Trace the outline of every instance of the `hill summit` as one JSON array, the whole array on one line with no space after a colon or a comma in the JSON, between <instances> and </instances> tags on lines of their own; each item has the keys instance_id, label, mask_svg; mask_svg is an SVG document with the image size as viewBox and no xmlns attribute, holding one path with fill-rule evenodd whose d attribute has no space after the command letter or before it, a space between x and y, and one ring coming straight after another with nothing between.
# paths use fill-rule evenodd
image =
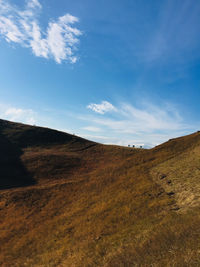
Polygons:
<instances>
[{"instance_id":1,"label":"hill summit","mask_svg":"<svg viewBox=\"0 0 200 267\"><path fill-rule=\"evenodd\" d=\"M152 149L141 149L100 144L69 134L46 128L32 126L0 120L0 255L0 266L16 266L92 266L114 267L119 266L200 266L200 232L199 228L200 220L199 210L200 206L200 132L171 140Z\"/></svg>"}]
</instances>

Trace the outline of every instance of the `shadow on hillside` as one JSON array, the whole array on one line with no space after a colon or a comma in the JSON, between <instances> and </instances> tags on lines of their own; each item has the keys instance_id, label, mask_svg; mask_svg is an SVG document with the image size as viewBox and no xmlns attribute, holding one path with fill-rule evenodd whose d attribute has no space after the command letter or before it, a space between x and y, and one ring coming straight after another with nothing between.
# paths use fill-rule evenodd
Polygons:
<instances>
[{"instance_id":1,"label":"shadow on hillside","mask_svg":"<svg viewBox=\"0 0 200 267\"><path fill-rule=\"evenodd\" d=\"M35 184L34 180L27 171L22 162L21 161L20 156L22 155L22 151L14 144L9 141L5 136L0 133L0 190L9 188L26 186Z\"/></svg>"}]
</instances>

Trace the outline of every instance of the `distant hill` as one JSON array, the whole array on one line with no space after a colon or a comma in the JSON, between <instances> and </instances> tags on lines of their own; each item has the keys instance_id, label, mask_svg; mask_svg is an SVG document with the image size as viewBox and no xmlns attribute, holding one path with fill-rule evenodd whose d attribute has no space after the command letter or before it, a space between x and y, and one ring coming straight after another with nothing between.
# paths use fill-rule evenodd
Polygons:
<instances>
[{"instance_id":1,"label":"distant hill","mask_svg":"<svg viewBox=\"0 0 200 267\"><path fill-rule=\"evenodd\" d=\"M83 148L89 145L94 144L94 142L90 141L87 140L77 136L55 130L50 129L48 128L32 126L19 123L10 122L5 120L0 120L0 133L11 142L16 145L22 149L23 148L37 146L41 146L43 147L49 145L70 144L74 146L77 145L78 149Z\"/></svg>"},{"instance_id":2,"label":"distant hill","mask_svg":"<svg viewBox=\"0 0 200 267\"><path fill-rule=\"evenodd\" d=\"M50 176L55 175L55 177L59 175L65 175L64 170L69 171L72 167L79 166L81 159L74 154L79 151L95 145L95 143L73 135L46 128L32 126L0 120L0 164L1 168L0 185L0 189L21 186L30 185L36 183L37 171L43 173L42 178L48 178ZM63 155L61 150L65 148L69 155ZM51 168L51 171L48 169Z\"/></svg>"},{"instance_id":3,"label":"distant hill","mask_svg":"<svg viewBox=\"0 0 200 267\"><path fill-rule=\"evenodd\" d=\"M0 120L0 253L0 266L56 266L89 266L115 267L120 266L200 266L200 214L200 132L171 140L152 149L141 149L98 144L76 136L46 128L32 126Z\"/></svg>"}]
</instances>

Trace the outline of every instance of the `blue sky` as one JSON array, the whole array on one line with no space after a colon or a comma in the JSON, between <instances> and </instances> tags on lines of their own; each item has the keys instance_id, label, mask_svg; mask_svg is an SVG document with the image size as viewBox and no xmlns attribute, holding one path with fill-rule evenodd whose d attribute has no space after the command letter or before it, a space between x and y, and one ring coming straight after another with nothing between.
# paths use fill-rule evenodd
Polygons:
<instances>
[{"instance_id":1,"label":"blue sky","mask_svg":"<svg viewBox=\"0 0 200 267\"><path fill-rule=\"evenodd\" d=\"M200 129L200 102L200 2L195 0L126 0L122 1L116 0L102 1L87 0L61 1L45 0L0 0L0 118L54 128L76 134L89 139L104 143L124 145L132 144L150 147L166 141L170 138L194 132Z\"/></svg>"}]
</instances>

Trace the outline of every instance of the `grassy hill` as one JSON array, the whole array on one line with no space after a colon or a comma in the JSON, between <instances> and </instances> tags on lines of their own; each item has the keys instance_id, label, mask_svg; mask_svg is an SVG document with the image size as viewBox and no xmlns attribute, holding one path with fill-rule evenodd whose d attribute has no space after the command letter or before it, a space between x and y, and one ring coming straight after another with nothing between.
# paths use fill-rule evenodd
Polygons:
<instances>
[{"instance_id":1,"label":"grassy hill","mask_svg":"<svg viewBox=\"0 0 200 267\"><path fill-rule=\"evenodd\" d=\"M45 128L29 126L0 120L0 245L0 266L64 266L89 266L115 267L120 266L200 266L200 210L200 133L195 133L191 135L171 140L152 149L140 149L103 145L89 141L79 137Z\"/></svg>"}]
</instances>

